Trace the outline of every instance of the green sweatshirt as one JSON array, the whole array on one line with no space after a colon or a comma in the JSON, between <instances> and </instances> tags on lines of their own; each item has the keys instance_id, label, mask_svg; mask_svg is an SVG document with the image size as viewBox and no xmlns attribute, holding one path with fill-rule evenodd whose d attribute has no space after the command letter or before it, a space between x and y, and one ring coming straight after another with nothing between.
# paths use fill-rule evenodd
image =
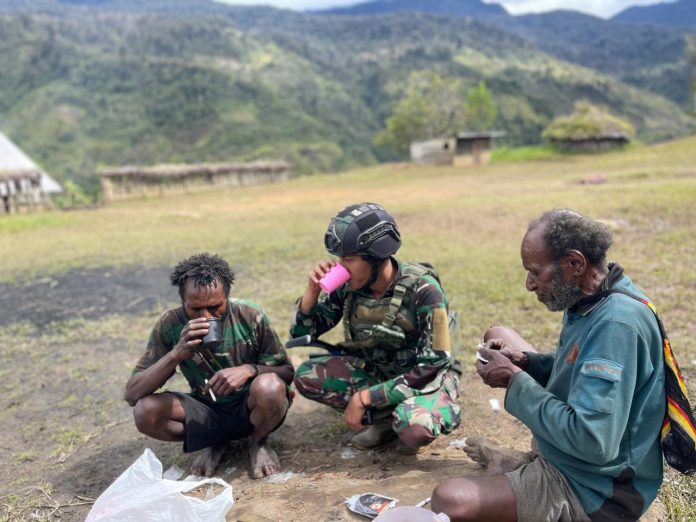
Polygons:
<instances>
[{"instance_id":1,"label":"green sweatshirt","mask_svg":"<svg viewBox=\"0 0 696 522\"><path fill-rule=\"evenodd\" d=\"M625 295L613 294L583 313L565 312L562 330L555 354L529 353L528 372L520 372L509 382L505 400L505 409L530 428L539 447L541 455L563 472L592 520L637 520L655 498L662 481L662 456L659 434L665 411L664 370L661 338L655 317L649 307ZM624 276L615 286L642 297L643 293Z\"/></svg>"}]
</instances>

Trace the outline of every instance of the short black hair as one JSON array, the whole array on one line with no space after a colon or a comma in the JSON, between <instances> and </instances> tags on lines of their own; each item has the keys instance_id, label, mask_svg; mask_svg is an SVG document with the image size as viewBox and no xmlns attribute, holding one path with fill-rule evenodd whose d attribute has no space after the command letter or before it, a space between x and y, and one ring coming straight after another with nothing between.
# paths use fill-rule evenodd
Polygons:
<instances>
[{"instance_id":1,"label":"short black hair","mask_svg":"<svg viewBox=\"0 0 696 522\"><path fill-rule=\"evenodd\" d=\"M204 252L185 259L177 264L170 276L171 285L178 286L180 296L183 300L186 281L192 279L196 287L217 286L218 281L222 284L226 296L229 296L231 286L234 281L235 275L230 266L224 259L217 255Z\"/></svg>"},{"instance_id":2,"label":"short black hair","mask_svg":"<svg viewBox=\"0 0 696 522\"><path fill-rule=\"evenodd\" d=\"M550 256L555 263L571 250L579 250L593 266L598 266L605 262L607 253L613 242L612 233L606 226L599 222L586 217L570 209L554 209L546 212L529 224L528 231L544 225L543 240Z\"/></svg>"}]
</instances>

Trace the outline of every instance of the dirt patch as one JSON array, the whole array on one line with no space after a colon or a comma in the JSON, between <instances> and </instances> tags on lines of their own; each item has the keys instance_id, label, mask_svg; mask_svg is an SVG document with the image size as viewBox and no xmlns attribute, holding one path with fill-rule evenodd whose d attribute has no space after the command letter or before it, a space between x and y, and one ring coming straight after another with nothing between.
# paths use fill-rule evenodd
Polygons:
<instances>
[{"instance_id":1,"label":"dirt patch","mask_svg":"<svg viewBox=\"0 0 696 522\"><path fill-rule=\"evenodd\" d=\"M74 269L64 274L11 284L7 283L0 284L0 310L4 310L0 318L0 326L26 321L42 328L53 322L79 318L86 319L97 319L108 314L135 314L151 310L158 305L163 308L179 301L177 289L169 284L170 267L145 267L111 268L107 267L98 269Z\"/></svg>"},{"instance_id":2,"label":"dirt patch","mask_svg":"<svg viewBox=\"0 0 696 522\"><path fill-rule=\"evenodd\" d=\"M196 455L184 455L179 444L159 442L138 433L133 424L131 410L121 397L132 366L142 352L147 334L160 309L177 302L176 289L168 285L168 268L135 268L116 270L73 271L62 276L0 286L0 307L7 311L0 323L0 349L4 364L0 371L0 420L4 429L0 450L0 519L84 520L94 500L148 447L161 461L165 470L174 465L186 470ZM463 425L448 437L440 437L422 453L411 457L397 453L393 444L377 451L360 452L348 446L351 435L337 412L297 396L284 425L270 439L279 454L285 475L259 481L251 479L246 442L231 442L216 475L232 484L235 502L226 520L251 521L345 521L365 519L349 512L342 501L356 493L374 492L399 499L401 505L414 504L428 497L441 480L478 472L477 467L459 450L448 448L451 441L474 435L488 436L508 446L526 451L530 439L527 430L508 414L491 410L489 398L503 399L503 390L492 390L481 384L470 365L462 379ZM77 330L55 332L54 324L77 316L86 320ZM168 389L187 390L186 382L177 374L167 385ZM11 323L28 320L36 327L23 332ZM101 319L107 315L116 325L104 333ZM137 336L129 331L137 319Z\"/></svg>"}]
</instances>

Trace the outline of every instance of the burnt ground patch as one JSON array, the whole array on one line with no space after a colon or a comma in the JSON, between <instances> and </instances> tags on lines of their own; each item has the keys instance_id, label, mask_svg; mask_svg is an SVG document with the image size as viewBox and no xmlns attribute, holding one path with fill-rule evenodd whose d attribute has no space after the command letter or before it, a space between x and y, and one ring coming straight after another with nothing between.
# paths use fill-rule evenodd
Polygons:
<instances>
[{"instance_id":1,"label":"burnt ground patch","mask_svg":"<svg viewBox=\"0 0 696 522\"><path fill-rule=\"evenodd\" d=\"M97 319L108 314L137 314L157 308L163 309L179 303L177 289L169 284L170 267L153 267L131 266L127 267L103 267L95 269L75 269L63 274L20 282L0 284L0 327L28 320L40 329L53 322L71 319Z\"/></svg>"}]
</instances>

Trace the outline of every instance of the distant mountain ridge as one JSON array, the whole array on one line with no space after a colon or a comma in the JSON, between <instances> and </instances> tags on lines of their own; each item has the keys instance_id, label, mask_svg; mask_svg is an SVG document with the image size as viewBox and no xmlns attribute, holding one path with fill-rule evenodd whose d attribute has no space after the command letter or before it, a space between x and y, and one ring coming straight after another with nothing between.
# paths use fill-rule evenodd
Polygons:
<instances>
[{"instance_id":1,"label":"distant mountain ridge","mask_svg":"<svg viewBox=\"0 0 696 522\"><path fill-rule=\"evenodd\" d=\"M683 28L688 27L692 28L696 31L696 0L679 0L675 2L666 2L643 6L635 6L627 9L614 16L611 20L626 23L656 24Z\"/></svg>"},{"instance_id":2,"label":"distant mountain ridge","mask_svg":"<svg viewBox=\"0 0 696 522\"><path fill-rule=\"evenodd\" d=\"M625 22L620 15L610 20L570 10L557 10L536 14L512 16L497 4L485 4L479 0L375 0L355 4L351 6L313 12L319 14L349 16L381 16L395 12L427 12L442 16L469 17L482 20L524 37L546 52L560 59L604 72L635 86L660 94L686 107L691 104L690 83L691 69L685 57L686 42L685 35L690 19L696 16L696 0L683 0L646 7L646 13L640 12L640 17L655 18L649 13L660 12L681 14L686 9L690 14L682 17L684 23L681 27L671 23L668 15L648 22L640 18L640 25Z\"/></svg>"},{"instance_id":3,"label":"distant mountain ridge","mask_svg":"<svg viewBox=\"0 0 696 522\"><path fill-rule=\"evenodd\" d=\"M467 16L479 18L492 18L508 16L514 18L520 18L527 15L510 15L502 5L494 3L484 3L480 0L370 0L356 3L350 6L308 11L315 13L346 15L374 15L397 12L423 12L457 16ZM675 1L657 2L651 5L629 7L611 18L612 21L626 23L637 23L687 28L696 28L696 0L679 0ZM556 10L541 13L535 16L544 16L556 13L566 13L571 16L577 16L582 14L571 10ZM599 20L600 18L589 15L582 15ZM64 0L68 1L82 1L80 0Z\"/></svg>"},{"instance_id":4,"label":"distant mountain ridge","mask_svg":"<svg viewBox=\"0 0 696 522\"><path fill-rule=\"evenodd\" d=\"M309 11L316 13L346 15L373 15L398 12L417 12L443 14L458 16L482 17L508 15L503 6L494 3L490 4L484 3L480 0L377 0L368 2L357 3L351 6Z\"/></svg>"}]
</instances>

